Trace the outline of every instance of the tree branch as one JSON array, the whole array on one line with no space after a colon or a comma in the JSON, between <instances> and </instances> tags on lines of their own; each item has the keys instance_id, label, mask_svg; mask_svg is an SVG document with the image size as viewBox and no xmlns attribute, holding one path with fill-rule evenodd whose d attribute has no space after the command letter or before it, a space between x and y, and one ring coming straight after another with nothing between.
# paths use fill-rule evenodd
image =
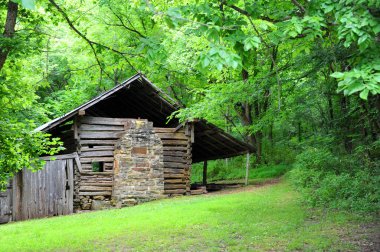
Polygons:
<instances>
[{"instance_id":1,"label":"tree branch","mask_svg":"<svg viewBox=\"0 0 380 252\"><path fill-rule=\"evenodd\" d=\"M292 3L299 8L301 16L303 16L306 12L305 8L296 0L291 0Z\"/></svg>"},{"instance_id":2,"label":"tree branch","mask_svg":"<svg viewBox=\"0 0 380 252\"><path fill-rule=\"evenodd\" d=\"M119 20L121 25L119 25L123 27L129 31L136 33L137 35L143 38L146 38L146 36L145 36L137 30L135 28L131 28L127 26L126 25L123 20L119 15L117 15L115 11L109 6L109 8L115 17Z\"/></svg>"},{"instance_id":3,"label":"tree branch","mask_svg":"<svg viewBox=\"0 0 380 252\"><path fill-rule=\"evenodd\" d=\"M115 49L91 40L86 37L83 33L78 30L63 9L53 0L49 0L49 1L58 11L63 17L66 21L72 30L76 33L89 44L90 47L93 52L97 62L102 71L111 79L113 79L104 71L96 52L94 45L95 45L113 52L122 56L134 71L138 72L134 66L131 63L125 56L126 53L122 52L119 51Z\"/></svg>"}]
</instances>

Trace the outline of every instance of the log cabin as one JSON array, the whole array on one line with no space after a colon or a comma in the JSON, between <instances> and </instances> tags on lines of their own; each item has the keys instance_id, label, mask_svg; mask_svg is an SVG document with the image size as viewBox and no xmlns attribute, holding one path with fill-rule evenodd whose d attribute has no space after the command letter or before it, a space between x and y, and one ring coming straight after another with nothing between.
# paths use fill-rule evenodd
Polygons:
<instances>
[{"instance_id":1,"label":"log cabin","mask_svg":"<svg viewBox=\"0 0 380 252\"><path fill-rule=\"evenodd\" d=\"M25 169L14 177L5 192L0 192L0 223L35 218L68 214L75 212L136 205L140 203L165 197L180 195L191 195L190 178L192 163L236 156L252 151L251 146L233 137L214 125L204 120L194 120L181 123L176 119L167 120L171 114L182 107L141 74L137 74L119 85L76 108L64 115L40 126L36 130L50 133L54 137L59 137L63 143L65 150L55 156L41 157L47 161L43 169L35 172Z\"/></svg>"}]
</instances>

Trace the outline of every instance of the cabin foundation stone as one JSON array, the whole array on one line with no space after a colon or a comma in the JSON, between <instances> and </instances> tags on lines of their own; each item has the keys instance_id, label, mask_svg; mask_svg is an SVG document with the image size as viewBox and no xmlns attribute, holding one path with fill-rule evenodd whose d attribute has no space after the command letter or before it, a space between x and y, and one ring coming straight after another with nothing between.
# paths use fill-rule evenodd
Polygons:
<instances>
[{"instance_id":1,"label":"cabin foundation stone","mask_svg":"<svg viewBox=\"0 0 380 252\"><path fill-rule=\"evenodd\" d=\"M137 120L135 124L131 124L115 145L114 158L114 182L112 196L112 204L117 207L132 206L140 203L157 199L164 197L164 175L163 152L163 147L161 139L154 132L152 123L145 120Z\"/></svg>"}]
</instances>

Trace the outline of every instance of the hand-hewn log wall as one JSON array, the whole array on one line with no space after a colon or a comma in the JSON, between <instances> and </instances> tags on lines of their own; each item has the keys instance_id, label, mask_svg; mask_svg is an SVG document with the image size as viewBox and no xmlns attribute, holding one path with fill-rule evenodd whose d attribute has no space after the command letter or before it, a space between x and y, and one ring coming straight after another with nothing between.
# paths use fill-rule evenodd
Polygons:
<instances>
[{"instance_id":1,"label":"hand-hewn log wall","mask_svg":"<svg viewBox=\"0 0 380 252\"><path fill-rule=\"evenodd\" d=\"M113 182L113 174L114 152L116 141L122 136L125 129L131 124L133 119L94 117L84 116L76 119L74 133L78 143L78 152L82 169L82 173L78 173L77 192L79 198L75 200L79 202L82 210L90 210L92 208L92 200L97 200L110 201L112 192ZM92 162L103 162L104 170L100 172L96 172L92 171Z\"/></svg>"},{"instance_id":2,"label":"hand-hewn log wall","mask_svg":"<svg viewBox=\"0 0 380 252\"><path fill-rule=\"evenodd\" d=\"M173 128L154 128L155 132L161 139L163 143L164 176L164 184L165 194L171 195L190 194L190 180L191 158L191 135L186 133L184 129L177 130Z\"/></svg>"}]
</instances>

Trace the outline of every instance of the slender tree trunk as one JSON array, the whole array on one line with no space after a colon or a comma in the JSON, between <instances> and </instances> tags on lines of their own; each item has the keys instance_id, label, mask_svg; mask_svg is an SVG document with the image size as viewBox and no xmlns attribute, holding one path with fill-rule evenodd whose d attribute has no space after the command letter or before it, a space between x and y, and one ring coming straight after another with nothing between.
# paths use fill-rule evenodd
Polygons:
<instances>
[{"instance_id":1,"label":"slender tree trunk","mask_svg":"<svg viewBox=\"0 0 380 252\"><path fill-rule=\"evenodd\" d=\"M342 125L344 129L343 136L343 142L345 149L348 153L351 153L353 148L352 143L352 138L350 137L351 131L351 122L349 113L348 108L348 97L342 96L341 97L341 103L340 101L342 115L344 115L344 119L342 123L345 125Z\"/></svg>"},{"instance_id":2,"label":"slender tree trunk","mask_svg":"<svg viewBox=\"0 0 380 252\"><path fill-rule=\"evenodd\" d=\"M270 142L272 149L274 144L273 133L273 124L272 122L269 126L269 131L268 135Z\"/></svg>"},{"instance_id":3,"label":"slender tree trunk","mask_svg":"<svg viewBox=\"0 0 380 252\"><path fill-rule=\"evenodd\" d=\"M334 114L333 107L332 97L331 94L329 94L327 95L328 102L329 120L329 125L331 130L333 127Z\"/></svg>"},{"instance_id":4,"label":"slender tree trunk","mask_svg":"<svg viewBox=\"0 0 380 252\"><path fill-rule=\"evenodd\" d=\"M301 123L299 120L298 125L298 142L301 142L302 138L302 130Z\"/></svg>"},{"instance_id":5,"label":"slender tree trunk","mask_svg":"<svg viewBox=\"0 0 380 252\"><path fill-rule=\"evenodd\" d=\"M256 158L257 163L261 163L262 159L262 133L263 132L259 131L255 133L256 143Z\"/></svg>"},{"instance_id":6,"label":"slender tree trunk","mask_svg":"<svg viewBox=\"0 0 380 252\"><path fill-rule=\"evenodd\" d=\"M8 2L7 10L7 14L3 35L3 37L8 38L14 37L13 36L15 32L15 28L18 11L18 4L11 1ZM2 69L4 65L9 53L12 49L8 46L0 48L0 70Z\"/></svg>"},{"instance_id":7,"label":"slender tree trunk","mask_svg":"<svg viewBox=\"0 0 380 252\"><path fill-rule=\"evenodd\" d=\"M247 102L244 103L235 105L235 108L240 118L241 122L243 126L250 126L252 123L252 115L251 111L252 109L251 105ZM255 147L256 147L256 139L254 134L250 133L248 133L247 136L249 142ZM248 73L244 68L242 71L242 79L245 81L249 80L248 79Z\"/></svg>"}]
</instances>

